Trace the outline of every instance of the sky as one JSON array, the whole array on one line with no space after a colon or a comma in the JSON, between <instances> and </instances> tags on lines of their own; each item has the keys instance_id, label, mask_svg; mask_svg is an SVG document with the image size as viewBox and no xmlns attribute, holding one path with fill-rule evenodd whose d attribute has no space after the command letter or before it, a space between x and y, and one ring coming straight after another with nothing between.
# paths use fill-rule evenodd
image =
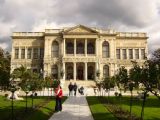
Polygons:
<instances>
[{"instance_id":1,"label":"sky","mask_svg":"<svg viewBox=\"0 0 160 120\"><path fill-rule=\"evenodd\" d=\"M29 32L33 31L35 32L44 31L45 28L55 28L70 27L79 24L85 25L91 27L96 27L109 29L113 29L117 31L126 32L146 32L149 38L148 43L149 53L152 53L155 49L160 48L160 0L0 0L0 47L6 50L11 51L11 38L12 32Z\"/></svg>"}]
</instances>

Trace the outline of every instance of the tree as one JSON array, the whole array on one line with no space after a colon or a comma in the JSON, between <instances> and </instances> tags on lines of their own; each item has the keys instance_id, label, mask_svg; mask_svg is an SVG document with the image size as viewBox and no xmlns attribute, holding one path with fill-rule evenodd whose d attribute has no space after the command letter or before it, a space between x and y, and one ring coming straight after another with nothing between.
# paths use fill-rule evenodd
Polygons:
<instances>
[{"instance_id":1,"label":"tree","mask_svg":"<svg viewBox=\"0 0 160 120\"><path fill-rule=\"evenodd\" d=\"M115 85L115 76L111 76L113 77L108 77L104 78L103 85L103 86L107 91L108 89L108 98L110 94L110 88L113 88Z\"/></svg>"},{"instance_id":2,"label":"tree","mask_svg":"<svg viewBox=\"0 0 160 120\"><path fill-rule=\"evenodd\" d=\"M8 89L9 85L9 84L10 80L9 82L10 76L10 56L9 52L5 52L1 47L0 50L0 88L1 86L2 90L4 90Z\"/></svg>"},{"instance_id":3,"label":"tree","mask_svg":"<svg viewBox=\"0 0 160 120\"><path fill-rule=\"evenodd\" d=\"M128 81L129 80L127 70L124 66L123 66L119 68L118 72L115 77L116 78L116 82L119 89L120 89L120 94L122 90L122 86L124 90L126 90Z\"/></svg>"},{"instance_id":4,"label":"tree","mask_svg":"<svg viewBox=\"0 0 160 120\"><path fill-rule=\"evenodd\" d=\"M14 70L11 75L13 79L20 79L19 84L19 85L21 88L26 94L26 112L27 110L27 94L29 93L30 89L30 84L32 77L31 70L27 70L26 67L22 66L21 67L14 69Z\"/></svg>"}]
</instances>

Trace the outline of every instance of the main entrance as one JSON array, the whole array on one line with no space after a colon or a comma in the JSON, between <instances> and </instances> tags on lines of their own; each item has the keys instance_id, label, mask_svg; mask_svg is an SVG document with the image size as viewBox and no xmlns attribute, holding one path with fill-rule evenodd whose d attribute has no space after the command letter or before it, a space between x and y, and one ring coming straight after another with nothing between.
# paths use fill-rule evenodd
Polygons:
<instances>
[{"instance_id":1,"label":"main entrance","mask_svg":"<svg viewBox=\"0 0 160 120\"><path fill-rule=\"evenodd\" d=\"M77 80L84 80L84 63L78 63L77 66Z\"/></svg>"},{"instance_id":2,"label":"main entrance","mask_svg":"<svg viewBox=\"0 0 160 120\"><path fill-rule=\"evenodd\" d=\"M68 80L94 80L95 78L95 63L93 62L84 63L80 62L76 62L74 63L70 62L66 62L65 65L65 79Z\"/></svg>"}]
</instances>

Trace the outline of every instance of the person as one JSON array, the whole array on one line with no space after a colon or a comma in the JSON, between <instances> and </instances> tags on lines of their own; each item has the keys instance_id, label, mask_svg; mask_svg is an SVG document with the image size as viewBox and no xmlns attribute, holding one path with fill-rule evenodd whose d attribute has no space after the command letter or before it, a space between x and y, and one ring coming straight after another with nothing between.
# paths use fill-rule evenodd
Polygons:
<instances>
[{"instance_id":1,"label":"person","mask_svg":"<svg viewBox=\"0 0 160 120\"><path fill-rule=\"evenodd\" d=\"M72 94L73 88L72 82L70 82L70 84L68 86L69 92L69 96L73 95Z\"/></svg>"},{"instance_id":2,"label":"person","mask_svg":"<svg viewBox=\"0 0 160 120\"><path fill-rule=\"evenodd\" d=\"M73 88L74 92L74 96L76 96L77 88L77 84L75 82Z\"/></svg>"},{"instance_id":3,"label":"person","mask_svg":"<svg viewBox=\"0 0 160 120\"><path fill-rule=\"evenodd\" d=\"M55 90L55 94L56 102L55 111L60 112L58 111L62 111L62 101L63 93L62 89L60 85L58 85L58 86Z\"/></svg>"},{"instance_id":4,"label":"person","mask_svg":"<svg viewBox=\"0 0 160 120\"><path fill-rule=\"evenodd\" d=\"M78 90L81 95L84 95L84 87L82 85Z\"/></svg>"}]
</instances>

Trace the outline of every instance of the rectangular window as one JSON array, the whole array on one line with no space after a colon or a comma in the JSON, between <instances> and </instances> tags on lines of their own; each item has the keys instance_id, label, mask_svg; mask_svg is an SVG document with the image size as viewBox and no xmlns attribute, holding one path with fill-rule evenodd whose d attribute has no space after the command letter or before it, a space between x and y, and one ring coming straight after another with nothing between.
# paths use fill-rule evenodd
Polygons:
<instances>
[{"instance_id":1,"label":"rectangular window","mask_svg":"<svg viewBox=\"0 0 160 120\"><path fill-rule=\"evenodd\" d=\"M19 57L19 48L15 48L15 59L18 59Z\"/></svg>"},{"instance_id":2,"label":"rectangular window","mask_svg":"<svg viewBox=\"0 0 160 120\"><path fill-rule=\"evenodd\" d=\"M33 57L34 59L38 59L38 48L34 48L33 51Z\"/></svg>"},{"instance_id":3,"label":"rectangular window","mask_svg":"<svg viewBox=\"0 0 160 120\"><path fill-rule=\"evenodd\" d=\"M21 59L25 59L25 49L23 47L21 50Z\"/></svg>"},{"instance_id":4,"label":"rectangular window","mask_svg":"<svg viewBox=\"0 0 160 120\"><path fill-rule=\"evenodd\" d=\"M135 59L139 59L139 49L135 49Z\"/></svg>"},{"instance_id":5,"label":"rectangular window","mask_svg":"<svg viewBox=\"0 0 160 120\"><path fill-rule=\"evenodd\" d=\"M40 48L40 58L43 59L44 57L44 48Z\"/></svg>"},{"instance_id":6,"label":"rectangular window","mask_svg":"<svg viewBox=\"0 0 160 120\"><path fill-rule=\"evenodd\" d=\"M133 59L133 49L129 49L129 59Z\"/></svg>"},{"instance_id":7,"label":"rectangular window","mask_svg":"<svg viewBox=\"0 0 160 120\"><path fill-rule=\"evenodd\" d=\"M124 49L122 50L123 58L123 59L127 59L126 49Z\"/></svg>"},{"instance_id":8,"label":"rectangular window","mask_svg":"<svg viewBox=\"0 0 160 120\"><path fill-rule=\"evenodd\" d=\"M120 49L116 49L116 55L117 59L120 59Z\"/></svg>"},{"instance_id":9,"label":"rectangular window","mask_svg":"<svg viewBox=\"0 0 160 120\"><path fill-rule=\"evenodd\" d=\"M141 49L141 59L145 59L145 49Z\"/></svg>"},{"instance_id":10,"label":"rectangular window","mask_svg":"<svg viewBox=\"0 0 160 120\"><path fill-rule=\"evenodd\" d=\"M27 55L27 59L31 59L32 49L30 48L28 48Z\"/></svg>"}]
</instances>

